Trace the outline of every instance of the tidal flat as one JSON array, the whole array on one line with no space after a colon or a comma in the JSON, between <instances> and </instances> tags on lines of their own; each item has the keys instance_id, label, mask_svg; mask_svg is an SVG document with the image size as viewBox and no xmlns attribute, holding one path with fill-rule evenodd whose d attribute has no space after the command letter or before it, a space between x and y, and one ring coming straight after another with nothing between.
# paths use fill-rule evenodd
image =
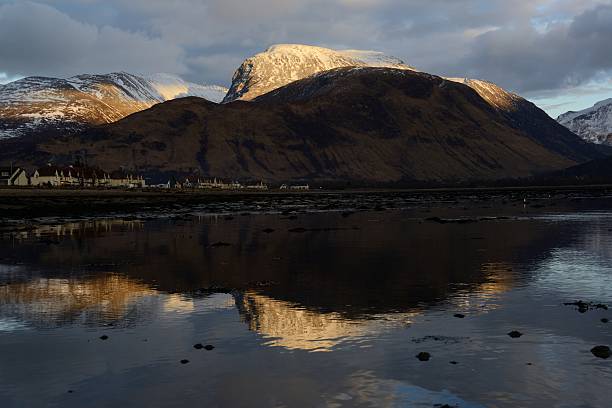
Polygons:
<instances>
[{"instance_id":1,"label":"tidal flat","mask_svg":"<svg viewBox=\"0 0 612 408\"><path fill-rule=\"evenodd\" d=\"M96 207L71 213L66 205L56 212L28 212L23 200L1 199L5 213L0 224L0 407L185 407L314 407L446 407L609 407L612 403L612 358L606 358L605 347L612 347L612 194L605 190L575 190L424 192L380 192L285 195L236 195L159 205L144 198L136 207Z\"/></svg>"}]
</instances>

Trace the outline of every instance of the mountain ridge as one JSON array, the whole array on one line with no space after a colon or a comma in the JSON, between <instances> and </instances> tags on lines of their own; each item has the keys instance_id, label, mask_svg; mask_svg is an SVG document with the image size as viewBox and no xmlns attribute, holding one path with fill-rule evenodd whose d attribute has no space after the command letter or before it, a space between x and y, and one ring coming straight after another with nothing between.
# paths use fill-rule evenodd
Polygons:
<instances>
[{"instance_id":1,"label":"mountain ridge","mask_svg":"<svg viewBox=\"0 0 612 408\"><path fill-rule=\"evenodd\" d=\"M124 72L105 74L83 74L64 79L47 77L28 77L0 86L0 139L24 136L34 133L56 133L80 131L90 126L114 122L128 115L148 108L154 105L177 97L188 96L204 97L220 102L227 90L223 87L198 85L186 82L176 76L168 74L158 74L147 76L136 75Z\"/></svg>"},{"instance_id":2,"label":"mountain ridge","mask_svg":"<svg viewBox=\"0 0 612 408\"><path fill-rule=\"evenodd\" d=\"M362 185L432 185L526 177L569 167L602 156L542 112L540 128L551 129L553 136L560 128L572 137L560 149L517 125L518 120L495 108L470 87L432 75L413 71L384 68L351 67L331 70L292 83L250 102L238 101L220 105L197 98L185 98L166 102L127 117L116 123L95 128L80 135L38 144L21 155L33 164L68 161L77 153L86 151L89 163L106 168L127 168L152 177L164 178L191 175L272 182L352 183ZM583 155L575 146L587 146Z\"/></svg>"},{"instance_id":3,"label":"mountain ridge","mask_svg":"<svg viewBox=\"0 0 612 408\"><path fill-rule=\"evenodd\" d=\"M557 119L558 122L580 136L585 140L594 143L612 146L612 98L598 102L591 107L578 111L571 111L561 115Z\"/></svg>"}]
</instances>

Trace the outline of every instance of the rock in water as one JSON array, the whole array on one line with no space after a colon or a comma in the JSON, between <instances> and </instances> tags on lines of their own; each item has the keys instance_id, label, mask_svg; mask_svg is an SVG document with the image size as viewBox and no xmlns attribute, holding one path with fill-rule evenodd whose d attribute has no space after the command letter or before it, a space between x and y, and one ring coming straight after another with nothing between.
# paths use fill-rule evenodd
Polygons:
<instances>
[{"instance_id":1,"label":"rock in water","mask_svg":"<svg viewBox=\"0 0 612 408\"><path fill-rule=\"evenodd\" d=\"M210 351L214 349L215 347L211 345L208 345L204 346L204 348L205 350Z\"/></svg>"},{"instance_id":2,"label":"rock in water","mask_svg":"<svg viewBox=\"0 0 612 408\"><path fill-rule=\"evenodd\" d=\"M198 350L200 350L204 348L204 346L200 343L196 344L193 347Z\"/></svg>"},{"instance_id":3,"label":"rock in water","mask_svg":"<svg viewBox=\"0 0 612 408\"><path fill-rule=\"evenodd\" d=\"M415 357L421 361L426 362L424 361L429 361L431 357L430 353L426 352L421 352Z\"/></svg>"},{"instance_id":4,"label":"rock in water","mask_svg":"<svg viewBox=\"0 0 612 408\"><path fill-rule=\"evenodd\" d=\"M512 338L520 338L524 334L518 331L512 331L507 334Z\"/></svg>"},{"instance_id":5,"label":"rock in water","mask_svg":"<svg viewBox=\"0 0 612 408\"><path fill-rule=\"evenodd\" d=\"M189 362L189 360L185 359L184 359L179 362L182 364L188 364Z\"/></svg>"},{"instance_id":6,"label":"rock in water","mask_svg":"<svg viewBox=\"0 0 612 408\"><path fill-rule=\"evenodd\" d=\"M592 349L591 350L592 354L597 357L603 359L607 359L611 357L612 356L612 352L609 346L597 346Z\"/></svg>"}]
</instances>

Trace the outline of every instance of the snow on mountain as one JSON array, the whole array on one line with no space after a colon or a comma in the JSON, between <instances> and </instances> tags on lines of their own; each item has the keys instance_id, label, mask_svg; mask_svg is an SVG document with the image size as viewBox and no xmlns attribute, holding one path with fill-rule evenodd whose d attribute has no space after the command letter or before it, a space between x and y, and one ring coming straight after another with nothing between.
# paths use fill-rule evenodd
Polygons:
<instances>
[{"instance_id":1,"label":"snow on mountain","mask_svg":"<svg viewBox=\"0 0 612 408\"><path fill-rule=\"evenodd\" d=\"M519 103L523 102L524 98L516 94L510 92L491 82L480 80L464 78L444 78L447 80L466 85L475 90L483 99L496 108L503 111L509 111L516 110Z\"/></svg>"},{"instance_id":2,"label":"snow on mountain","mask_svg":"<svg viewBox=\"0 0 612 408\"><path fill-rule=\"evenodd\" d=\"M145 76L122 73L112 73L104 75L80 75L65 79L38 77L30 77L0 86L0 139L22 136L34 132L68 132L80 130L88 126L115 122L130 114L149 108L154 105L172 99L188 96L198 96L217 103L222 100L227 90L218 86L208 86L189 83L174 75L164 74Z\"/></svg>"},{"instance_id":3,"label":"snow on mountain","mask_svg":"<svg viewBox=\"0 0 612 408\"><path fill-rule=\"evenodd\" d=\"M200 97L216 103L220 103L228 92L227 88L221 86L211 85L203 85L187 82L175 75L169 74L156 74L145 77L164 101L190 96Z\"/></svg>"},{"instance_id":4,"label":"snow on mountain","mask_svg":"<svg viewBox=\"0 0 612 408\"><path fill-rule=\"evenodd\" d=\"M612 98L596 103L594 106L578 112L571 111L561 115L557 119L558 122L572 131L577 134L586 141L598 144L603 144L612 145Z\"/></svg>"},{"instance_id":5,"label":"snow on mountain","mask_svg":"<svg viewBox=\"0 0 612 408\"><path fill-rule=\"evenodd\" d=\"M227 103L235 100L250 100L293 82L310 76L317 73L343 67L383 67L400 69L415 70L398 59L373 51L348 50L340 51L320 47L294 44L281 44L272 46L264 52L247 59L238 69L234 75L230 89L223 102Z\"/></svg>"}]
</instances>

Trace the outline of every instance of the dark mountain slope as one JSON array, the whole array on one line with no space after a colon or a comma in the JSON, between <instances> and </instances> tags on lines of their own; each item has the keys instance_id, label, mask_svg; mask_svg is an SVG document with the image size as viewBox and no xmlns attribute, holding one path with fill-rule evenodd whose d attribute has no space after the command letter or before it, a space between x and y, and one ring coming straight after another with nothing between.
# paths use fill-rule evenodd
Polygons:
<instances>
[{"instance_id":1,"label":"dark mountain slope","mask_svg":"<svg viewBox=\"0 0 612 408\"><path fill-rule=\"evenodd\" d=\"M536 124L523 130L518 122L494 107L468 86L423 73L385 68L342 68L322 73L293 83L250 102L234 102L220 106L194 97L167 102L128 117L114 124L103 126L75 137L40 144L27 156L37 162L69 160L76 152L86 150L89 162L105 168L127 167L151 174L199 173L205 176L246 179L262 179L273 182L305 180L321 183L346 181L367 184L447 183L514 178L566 168L601 154L584 146L578 138L561 134L556 146L539 140L539 132L543 127L552 138L555 128L540 118L534 119Z\"/></svg>"}]
</instances>

